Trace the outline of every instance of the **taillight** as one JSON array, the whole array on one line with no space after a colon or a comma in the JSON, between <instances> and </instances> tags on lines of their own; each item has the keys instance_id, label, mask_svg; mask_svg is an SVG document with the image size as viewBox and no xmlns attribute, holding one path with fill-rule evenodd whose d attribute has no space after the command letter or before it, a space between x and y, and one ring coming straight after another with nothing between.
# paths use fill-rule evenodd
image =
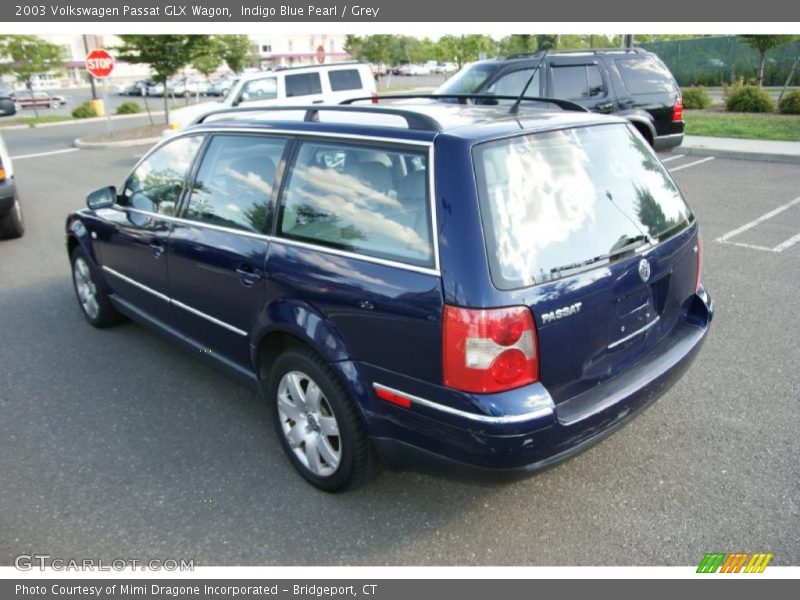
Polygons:
<instances>
[{"instance_id":1,"label":"taillight","mask_svg":"<svg viewBox=\"0 0 800 600\"><path fill-rule=\"evenodd\" d=\"M701 238L698 232L696 239L696 266L695 289L696 292L699 288L701 283L702 259L702 243Z\"/></svg>"},{"instance_id":2,"label":"taillight","mask_svg":"<svg viewBox=\"0 0 800 600\"><path fill-rule=\"evenodd\" d=\"M675 122L679 122L683 121L683 108L682 97L679 95L676 100L673 110L672 121Z\"/></svg>"},{"instance_id":3,"label":"taillight","mask_svg":"<svg viewBox=\"0 0 800 600\"><path fill-rule=\"evenodd\" d=\"M539 377L539 367L536 331L532 313L526 306L491 309L473 309L445 306L443 328L443 379L446 386L464 391L482 393L498 392L515 388L537 381Z\"/></svg>"},{"instance_id":4,"label":"taillight","mask_svg":"<svg viewBox=\"0 0 800 600\"><path fill-rule=\"evenodd\" d=\"M378 92L372 92L371 97L371 103L374 104L378 104L379 102L379 97L377 93Z\"/></svg>"}]
</instances>

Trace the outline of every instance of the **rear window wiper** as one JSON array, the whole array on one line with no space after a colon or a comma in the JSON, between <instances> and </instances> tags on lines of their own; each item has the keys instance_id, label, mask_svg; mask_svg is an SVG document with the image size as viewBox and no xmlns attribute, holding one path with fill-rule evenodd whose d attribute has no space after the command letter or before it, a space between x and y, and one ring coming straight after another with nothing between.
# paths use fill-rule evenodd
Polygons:
<instances>
[{"instance_id":1,"label":"rear window wiper","mask_svg":"<svg viewBox=\"0 0 800 600\"><path fill-rule=\"evenodd\" d=\"M616 246L608 253L596 256L587 260L571 263L550 269L550 274L562 271L578 269L598 262L606 260L610 261L624 254L634 251L644 245L652 243L649 235L645 234L629 237L628 236L621 238L617 244L623 243L622 245Z\"/></svg>"}]
</instances>

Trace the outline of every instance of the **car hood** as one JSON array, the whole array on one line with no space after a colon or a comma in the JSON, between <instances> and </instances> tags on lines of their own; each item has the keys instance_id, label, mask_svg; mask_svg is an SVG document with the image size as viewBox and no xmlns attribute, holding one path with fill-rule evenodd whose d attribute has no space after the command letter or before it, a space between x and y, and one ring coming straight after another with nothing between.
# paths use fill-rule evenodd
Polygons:
<instances>
[{"instance_id":1,"label":"car hood","mask_svg":"<svg viewBox=\"0 0 800 600\"><path fill-rule=\"evenodd\" d=\"M225 104L221 102L215 102L205 102L196 104L173 110L170 113L170 124L172 128L183 128L193 123L200 117L213 111L225 108Z\"/></svg>"}]
</instances>

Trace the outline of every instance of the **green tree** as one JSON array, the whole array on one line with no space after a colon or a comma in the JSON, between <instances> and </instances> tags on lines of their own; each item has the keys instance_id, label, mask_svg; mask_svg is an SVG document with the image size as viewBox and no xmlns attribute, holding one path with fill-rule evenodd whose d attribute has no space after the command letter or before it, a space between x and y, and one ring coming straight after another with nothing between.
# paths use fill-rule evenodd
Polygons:
<instances>
[{"instance_id":1,"label":"green tree","mask_svg":"<svg viewBox=\"0 0 800 600\"><path fill-rule=\"evenodd\" d=\"M343 49L347 53L352 57L360 60L362 56L361 52L364 42L364 38L356 35L348 34L345 39L345 43Z\"/></svg>"},{"instance_id":2,"label":"green tree","mask_svg":"<svg viewBox=\"0 0 800 600\"><path fill-rule=\"evenodd\" d=\"M207 41L206 48L200 51L196 57L191 62L192 67L208 79L212 73L216 71L219 66L223 61L222 52L222 43L217 36L210 36Z\"/></svg>"},{"instance_id":3,"label":"green tree","mask_svg":"<svg viewBox=\"0 0 800 600\"><path fill-rule=\"evenodd\" d=\"M129 35L119 35L122 43L116 50L119 59L131 63L149 65L153 79L165 86L164 102L165 120L169 123L169 98L166 92L167 81L182 69L191 63L208 48L209 36L205 35Z\"/></svg>"},{"instance_id":4,"label":"green tree","mask_svg":"<svg viewBox=\"0 0 800 600\"><path fill-rule=\"evenodd\" d=\"M0 72L10 72L32 92L33 83L37 76L50 72L58 72L63 68L62 47L45 41L38 37L30 35L7 35L0 37L0 55L7 57L10 61L0 65ZM39 116L38 109L34 101L33 105L35 116Z\"/></svg>"},{"instance_id":5,"label":"green tree","mask_svg":"<svg viewBox=\"0 0 800 600\"><path fill-rule=\"evenodd\" d=\"M436 45L436 52L441 60L456 62L459 68L466 62L477 60L481 53L490 53L494 51L495 47L495 43L489 36L473 34L460 36L446 35L439 39Z\"/></svg>"},{"instance_id":6,"label":"green tree","mask_svg":"<svg viewBox=\"0 0 800 600\"><path fill-rule=\"evenodd\" d=\"M249 62L253 62L253 48L247 35L221 35L217 37L221 47L221 58L234 73L240 73Z\"/></svg>"},{"instance_id":7,"label":"green tree","mask_svg":"<svg viewBox=\"0 0 800 600\"><path fill-rule=\"evenodd\" d=\"M792 36L782 35L743 35L742 37L748 45L759 52L759 61L757 81L759 87L763 86L765 64L766 62L766 53L770 50L775 48L792 39Z\"/></svg>"},{"instance_id":8,"label":"green tree","mask_svg":"<svg viewBox=\"0 0 800 600\"><path fill-rule=\"evenodd\" d=\"M389 35L371 35L363 38L357 54L359 58L371 63L386 63L389 59L389 50L393 36Z\"/></svg>"}]
</instances>

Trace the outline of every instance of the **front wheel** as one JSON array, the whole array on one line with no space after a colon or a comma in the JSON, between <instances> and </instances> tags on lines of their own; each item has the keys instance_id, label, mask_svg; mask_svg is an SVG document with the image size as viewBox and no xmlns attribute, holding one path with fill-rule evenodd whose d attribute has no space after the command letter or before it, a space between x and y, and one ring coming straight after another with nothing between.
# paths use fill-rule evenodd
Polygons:
<instances>
[{"instance_id":1,"label":"front wheel","mask_svg":"<svg viewBox=\"0 0 800 600\"><path fill-rule=\"evenodd\" d=\"M105 328L121 322L124 318L113 306L106 293L98 283L86 253L80 247L76 247L71 254L72 271L74 287L81 309L87 321L92 325L99 328Z\"/></svg>"},{"instance_id":2,"label":"front wheel","mask_svg":"<svg viewBox=\"0 0 800 600\"><path fill-rule=\"evenodd\" d=\"M287 455L296 469L310 483L323 491L336 492L356 488L366 481L374 466L365 429L357 410L330 367L308 348L300 347L284 352L275 362L270 373L267 398L270 402L277 433Z\"/></svg>"}]
</instances>

